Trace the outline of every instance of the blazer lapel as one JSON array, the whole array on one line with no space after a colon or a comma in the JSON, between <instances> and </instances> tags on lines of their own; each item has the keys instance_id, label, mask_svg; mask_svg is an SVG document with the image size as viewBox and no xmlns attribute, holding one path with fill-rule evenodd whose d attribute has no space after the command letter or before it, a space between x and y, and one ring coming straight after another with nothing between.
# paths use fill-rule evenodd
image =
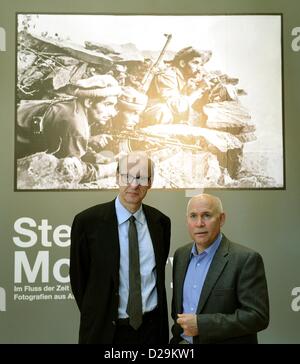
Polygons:
<instances>
[{"instance_id":1,"label":"blazer lapel","mask_svg":"<svg viewBox=\"0 0 300 364\"><path fill-rule=\"evenodd\" d=\"M193 244L192 242L191 244L187 245L179 259L177 259L176 264L176 270L177 274L175 278L176 280L177 287L176 292L177 297L175 302L179 303L178 304L177 310L178 312L182 312L183 295L183 289L184 281L186 273L190 260L191 251Z\"/></svg>"},{"instance_id":2,"label":"blazer lapel","mask_svg":"<svg viewBox=\"0 0 300 364\"><path fill-rule=\"evenodd\" d=\"M202 290L197 310L197 314L201 312L208 298L208 297L216 282L228 261L227 254L228 256L228 242L227 237L223 236L219 247L212 261L205 280Z\"/></svg>"}]
</instances>

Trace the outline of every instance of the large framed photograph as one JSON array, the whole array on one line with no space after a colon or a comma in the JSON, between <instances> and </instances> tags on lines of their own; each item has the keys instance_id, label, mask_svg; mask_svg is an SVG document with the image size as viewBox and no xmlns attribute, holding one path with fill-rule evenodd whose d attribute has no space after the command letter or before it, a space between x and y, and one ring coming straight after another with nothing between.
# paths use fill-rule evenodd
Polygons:
<instances>
[{"instance_id":1,"label":"large framed photograph","mask_svg":"<svg viewBox=\"0 0 300 364\"><path fill-rule=\"evenodd\" d=\"M146 152L155 163L154 189L197 189L201 188L232 189L285 189L283 124L282 57L282 14L258 15L195 15L191 16L171 15L134 15L24 14L18 13L17 20L15 158L15 187L16 191L35 190L101 190L117 188L115 175L118 158L134 150Z\"/></svg>"}]
</instances>

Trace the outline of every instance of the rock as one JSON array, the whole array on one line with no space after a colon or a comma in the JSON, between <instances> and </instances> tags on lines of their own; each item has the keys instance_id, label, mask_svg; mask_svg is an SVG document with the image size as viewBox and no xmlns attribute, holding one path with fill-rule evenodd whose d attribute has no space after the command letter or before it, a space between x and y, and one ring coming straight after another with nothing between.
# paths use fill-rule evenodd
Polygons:
<instances>
[{"instance_id":1,"label":"rock","mask_svg":"<svg viewBox=\"0 0 300 364\"><path fill-rule=\"evenodd\" d=\"M151 157L157 167L155 171L155 176L153 186L155 188L187 188L185 187L193 188L214 187L218 186L218 181L222 174L218 161L216 156L208 152L204 152L194 153L191 151L172 148L166 148L156 153L152 153Z\"/></svg>"},{"instance_id":2,"label":"rock","mask_svg":"<svg viewBox=\"0 0 300 364\"><path fill-rule=\"evenodd\" d=\"M211 129L215 129L228 132L235 134L239 134L244 133L251 132L255 131L255 124L250 121L251 117L247 109L238 102L234 101L223 101L225 102L214 103L210 103L204 106L203 109L208 118L206 122L206 127Z\"/></svg>"},{"instance_id":3,"label":"rock","mask_svg":"<svg viewBox=\"0 0 300 364\"><path fill-rule=\"evenodd\" d=\"M256 133L252 132L247 132L249 133L245 133L236 135L234 136L239 139L242 143L245 143L257 140L257 136Z\"/></svg>"},{"instance_id":4,"label":"rock","mask_svg":"<svg viewBox=\"0 0 300 364\"><path fill-rule=\"evenodd\" d=\"M97 52L92 50L89 50L78 44L65 40L56 39L51 37L45 37L33 34L32 33L32 37L41 42L53 46L57 49L62 51L70 55L75 58L83 61L89 63L98 64L102 65L104 63L113 64L113 59L108 56L102 53Z\"/></svg>"},{"instance_id":5,"label":"rock","mask_svg":"<svg viewBox=\"0 0 300 364\"><path fill-rule=\"evenodd\" d=\"M120 45L116 44L103 44L94 42L86 41L85 44L86 49L95 51L98 53L103 54L111 59L115 62L136 61L144 61L144 57L142 54L133 43L121 44Z\"/></svg>"},{"instance_id":6,"label":"rock","mask_svg":"<svg viewBox=\"0 0 300 364\"><path fill-rule=\"evenodd\" d=\"M24 190L28 189L32 190L36 189L40 190L55 189L72 189L77 188L79 183L83 176L84 170L81 161L75 157L71 157L59 159L52 155L44 152L40 152L17 160L17 188L20 190Z\"/></svg>"}]
</instances>

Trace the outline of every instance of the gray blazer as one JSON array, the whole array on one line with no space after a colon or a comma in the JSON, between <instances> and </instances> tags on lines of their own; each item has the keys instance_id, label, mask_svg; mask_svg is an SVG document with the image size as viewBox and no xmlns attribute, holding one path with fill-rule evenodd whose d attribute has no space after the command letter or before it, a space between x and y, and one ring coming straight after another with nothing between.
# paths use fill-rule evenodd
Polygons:
<instances>
[{"instance_id":1,"label":"gray blazer","mask_svg":"<svg viewBox=\"0 0 300 364\"><path fill-rule=\"evenodd\" d=\"M269 303L266 278L262 257L256 252L248 248L230 241L224 235L213 259L206 277L196 311L199 334L193 338L193 344L212 343L257 343L257 332L266 328L269 322ZM173 263L173 285L172 316L174 323L172 330L173 337L170 343L175 344L182 340L180 334L184 331L176 322L178 312L182 314L183 292L183 286L186 272L189 265L191 250L194 243L190 243L176 250Z\"/></svg>"}]
</instances>

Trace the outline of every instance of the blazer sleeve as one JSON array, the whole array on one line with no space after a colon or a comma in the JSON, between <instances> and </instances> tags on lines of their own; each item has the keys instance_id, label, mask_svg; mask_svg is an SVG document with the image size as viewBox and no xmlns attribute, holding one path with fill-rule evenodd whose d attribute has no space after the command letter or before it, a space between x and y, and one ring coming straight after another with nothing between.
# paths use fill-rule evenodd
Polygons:
<instances>
[{"instance_id":1,"label":"blazer sleeve","mask_svg":"<svg viewBox=\"0 0 300 364\"><path fill-rule=\"evenodd\" d=\"M80 311L86 287L88 275L89 275L89 265L90 259L86 237L84 231L80 217L77 215L74 219L71 230L71 237L70 260L70 281L72 290L77 304Z\"/></svg>"},{"instance_id":2,"label":"blazer sleeve","mask_svg":"<svg viewBox=\"0 0 300 364\"><path fill-rule=\"evenodd\" d=\"M177 317L177 313L182 313L182 311L180 307L179 309L178 295L177 280L178 282L177 275L177 261L178 251L175 251L173 259L172 279L173 285L173 291L171 303L171 316L173 320L173 324L171 328L172 338L170 344L174 344L178 343L181 339L180 335L183 331L183 330L180 325L176 323Z\"/></svg>"},{"instance_id":3,"label":"blazer sleeve","mask_svg":"<svg viewBox=\"0 0 300 364\"><path fill-rule=\"evenodd\" d=\"M266 328L269 322L269 303L266 278L262 257L256 252L250 252L246 258L242 260L237 268L236 276L236 291L231 293L236 294L237 306L235 311L229 314L219 313L206 313L197 315L197 319L199 335L199 340L203 342L208 341L222 341L227 339L256 333ZM214 298L222 300L221 296Z\"/></svg>"}]
</instances>

